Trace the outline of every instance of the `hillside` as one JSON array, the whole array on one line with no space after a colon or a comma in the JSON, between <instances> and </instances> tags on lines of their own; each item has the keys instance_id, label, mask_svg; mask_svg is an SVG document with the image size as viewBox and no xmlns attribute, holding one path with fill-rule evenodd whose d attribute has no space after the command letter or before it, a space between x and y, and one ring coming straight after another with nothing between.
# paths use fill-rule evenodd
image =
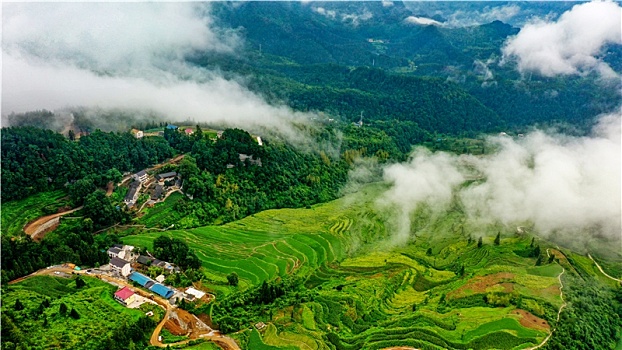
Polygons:
<instances>
[{"instance_id":1,"label":"hillside","mask_svg":"<svg viewBox=\"0 0 622 350\"><path fill-rule=\"evenodd\" d=\"M269 326L260 333L245 331L240 339L251 350L263 343L284 348L341 349L375 349L399 345L426 348L522 348L540 343L557 324L557 314L564 301L560 297L560 282L581 277L605 288L616 285L590 266L577 263L585 258L541 240L532 241L531 235L517 235L515 229L496 226L479 227L468 224L458 208L446 216L434 217L421 212L416 216L413 239L407 246L392 246L383 213L376 208L373 201L386 187L377 184L365 187L359 192L334 201L307 209L269 210L226 225L169 232L165 235L184 239L196 251L206 272L200 284L217 295L217 301L212 310L212 316L222 329L233 330L248 328L261 321ZM123 237L123 243L151 248L152 242L160 234L138 234ZM249 301L259 297L266 283L284 289L282 296L256 304ZM226 276L234 271L241 277L239 287L228 286ZM494 244L493 239L497 232L501 233L500 245ZM566 281L564 293L574 290ZM483 236L482 246L478 247L477 236Z\"/></svg>"}]
</instances>

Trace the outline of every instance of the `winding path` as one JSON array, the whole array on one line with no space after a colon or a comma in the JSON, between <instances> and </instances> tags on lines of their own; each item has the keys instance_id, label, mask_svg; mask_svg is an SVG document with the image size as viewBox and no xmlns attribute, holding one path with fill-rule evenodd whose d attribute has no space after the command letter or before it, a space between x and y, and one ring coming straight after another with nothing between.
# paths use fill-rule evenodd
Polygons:
<instances>
[{"instance_id":1,"label":"winding path","mask_svg":"<svg viewBox=\"0 0 622 350\"><path fill-rule=\"evenodd\" d=\"M14 284L36 275L53 275L57 272L62 272L68 274L86 275L97 278L117 286L126 286L130 287L138 294L154 301L164 308L166 312L162 320L156 327L150 338L150 344L157 347L163 347L185 344L193 339L190 339L175 343L165 344L161 343L158 338L163 327L174 308L169 301L158 296L150 293L139 288L135 288L129 283L122 279L106 275L93 273L87 274L84 270L78 271L64 267L53 267L51 268L45 268L9 282L9 284ZM212 330L207 334L201 334L198 338L209 340L213 342L217 345L226 350L241 350L238 344L233 339L221 334L217 331Z\"/></svg>"},{"instance_id":2,"label":"winding path","mask_svg":"<svg viewBox=\"0 0 622 350\"><path fill-rule=\"evenodd\" d=\"M615 281L622 283L622 279L618 279L611 276L605 272L602 268L588 252L588 257L594 262L596 266L603 275Z\"/></svg>"},{"instance_id":3,"label":"winding path","mask_svg":"<svg viewBox=\"0 0 622 350\"><path fill-rule=\"evenodd\" d=\"M563 303L558 311L556 324L558 324L560 319L560 316L562 311L567 305L567 304L564 299L563 294L563 290L564 286L561 278L564 273L565 273L565 270L562 266L562 272L558 275L558 279L560 284L560 297ZM556 329L556 327L554 327L546 338L538 345L534 347L528 348L525 350L534 350L540 348L546 344L553 334ZM549 250L547 247L547 256L550 257Z\"/></svg>"},{"instance_id":4,"label":"winding path","mask_svg":"<svg viewBox=\"0 0 622 350\"><path fill-rule=\"evenodd\" d=\"M39 239L44 237L39 237L39 234L45 231L49 227L45 227L46 224L55 219L60 217L74 212L79 210L83 208L83 205L74 209L54 214L41 217L32 222L25 225L23 229L25 233L33 239ZM44 229L40 229L43 225Z\"/></svg>"}]
</instances>

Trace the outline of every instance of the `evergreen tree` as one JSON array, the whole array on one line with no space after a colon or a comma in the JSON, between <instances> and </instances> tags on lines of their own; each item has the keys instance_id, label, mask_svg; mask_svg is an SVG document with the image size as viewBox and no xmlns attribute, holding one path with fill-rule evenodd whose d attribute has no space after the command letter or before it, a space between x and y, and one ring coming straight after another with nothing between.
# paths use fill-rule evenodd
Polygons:
<instances>
[{"instance_id":1,"label":"evergreen tree","mask_svg":"<svg viewBox=\"0 0 622 350\"><path fill-rule=\"evenodd\" d=\"M75 319L79 319L80 317L80 316L77 311L73 308L72 308L70 312L70 317L74 318Z\"/></svg>"},{"instance_id":2,"label":"evergreen tree","mask_svg":"<svg viewBox=\"0 0 622 350\"><path fill-rule=\"evenodd\" d=\"M494 241L494 244L498 246L499 244L500 246L500 233L499 231Z\"/></svg>"},{"instance_id":3,"label":"evergreen tree","mask_svg":"<svg viewBox=\"0 0 622 350\"><path fill-rule=\"evenodd\" d=\"M482 247L483 243L482 237L481 236L478 240L478 242L477 247L480 248Z\"/></svg>"},{"instance_id":4,"label":"evergreen tree","mask_svg":"<svg viewBox=\"0 0 622 350\"><path fill-rule=\"evenodd\" d=\"M63 303L61 303L59 307L59 312L61 315L65 315L68 309L66 305Z\"/></svg>"},{"instance_id":5,"label":"evergreen tree","mask_svg":"<svg viewBox=\"0 0 622 350\"><path fill-rule=\"evenodd\" d=\"M536 261L535 265L538 266L540 266L542 263L542 257L543 256L539 255L537 260Z\"/></svg>"},{"instance_id":6,"label":"evergreen tree","mask_svg":"<svg viewBox=\"0 0 622 350\"><path fill-rule=\"evenodd\" d=\"M20 311L24 309L24 305L22 303L19 299L16 299L14 306L14 308L16 311Z\"/></svg>"},{"instance_id":7,"label":"evergreen tree","mask_svg":"<svg viewBox=\"0 0 622 350\"><path fill-rule=\"evenodd\" d=\"M239 282L239 278L236 272L232 272L231 274L227 275L227 278L229 285L233 286L237 286Z\"/></svg>"},{"instance_id":8,"label":"evergreen tree","mask_svg":"<svg viewBox=\"0 0 622 350\"><path fill-rule=\"evenodd\" d=\"M76 288L80 289L81 288L85 286L87 284L79 277L77 277L75 281L76 283Z\"/></svg>"},{"instance_id":9,"label":"evergreen tree","mask_svg":"<svg viewBox=\"0 0 622 350\"><path fill-rule=\"evenodd\" d=\"M426 252L426 255L431 256L432 254L432 249L430 248L428 248Z\"/></svg>"}]
</instances>

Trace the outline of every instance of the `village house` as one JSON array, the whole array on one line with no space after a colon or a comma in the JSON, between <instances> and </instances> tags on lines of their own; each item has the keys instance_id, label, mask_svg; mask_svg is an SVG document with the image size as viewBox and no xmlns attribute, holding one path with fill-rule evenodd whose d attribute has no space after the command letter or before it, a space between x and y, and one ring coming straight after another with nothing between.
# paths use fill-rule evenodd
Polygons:
<instances>
[{"instance_id":1,"label":"village house","mask_svg":"<svg viewBox=\"0 0 622 350\"><path fill-rule=\"evenodd\" d=\"M195 298L197 299L201 299L207 293L198 290L192 287L189 287L185 292L186 294L191 295Z\"/></svg>"},{"instance_id":2,"label":"village house","mask_svg":"<svg viewBox=\"0 0 622 350\"><path fill-rule=\"evenodd\" d=\"M131 132L131 134L138 138L138 139L143 138L144 134L145 133L141 130L136 129L132 129Z\"/></svg>"},{"instance_id":3,"label":"village house","mask_svg":"<svg viewBox=\"0 0 622 350\"><path fill-rule=\"evenodd\" d=\"M121 250L119 247L114 246L110 248L109 248L107 252L108 256L111 258L116 258L118 257Z\"/></svg>"},{"instance_id":4,"label":"village house","mask_svg":"<svg viewBox=\"0 0 622 350\"><path fill-rule=\"evenodd\" d=\"M141 170L141 171L137 173L132 176L135 180L141 182L139 183L143 183L148 180L148 175L146 171L147 170Z\"/></svg>"},{"instance_id":5,"label":"village house","mask_svg":"<svg viewBox=\"0 0 622 350\"><path fill-rule=\"evenodd\" d=\"M117 257L113 257L110 261L110 267L115 271L119 272L122 276L126 277L130 275L132 271L131 267L130 262L127 261Z\"/></svg>"},{"instance_id":6,"label":"village house","mask_svg":"<svg viewBox=\"0 0 622 350\"><path fill-rule=\"evenodd\" d=\"M166 172L168 173L164 173L156 175L155 177L158 182L172 181L172 180L176 179L177 175L177 173L175 172Z\"/></svg>"},{"instance_id":7,"label":"village house","mask_svg":"<svg viewBox=\"0 0 622 350\"><path fill-rule=\"evenodd\" d=\"M185 128L185 134L188 135L192 135L194 132L191 128L187 128L186 130Z\"/></svg>"},{"instance_id":8,"label":"village house","mask_svg":"<svg viewBox=\"0 0 622 350\"><path fill-rule=\"evenodd\" d=\"M252 155L249 155L240 153L238 156L239 156L240 163L241 162L245 165L247 160L252 165L262 166L262 163L260 158L254 159ZM235 167L235 165L233 164L229 164L226 166L228 170L229 169Z\"/></svg>"},{"instance_id":9,"label":"village house","mask_svg":"<svg viewBox=\"0 0 622 350\"><path fill-rule=\"evenodd\" d=\"M126 286L114 293L114 299L118 301L122 304L127 306L136 301L136 295L134 291L129 288L129 287Z\"/></svg>"},{"instance_id":10,"label":"village house","mask_svg":"<svg viewBox=\"0 0 622 350\"><path fill-rule=\"evenodd\" d=\"M163 185L157 184L151 196L151 199L155 201L156 200L160 199L164 191Z\"/></svg>"},{"instance_id":11,"label":"village house","mask_svg":"<svg viewBox=\"0 0 622 350\"><path fill-rule=\"evenodd\" d=\"M139 181L135 181L130 184L129 189L124 199L124 203L129 207L132 207L135 203L138 198L140 192L141 184Z\"/></svg>"}]
</instances>

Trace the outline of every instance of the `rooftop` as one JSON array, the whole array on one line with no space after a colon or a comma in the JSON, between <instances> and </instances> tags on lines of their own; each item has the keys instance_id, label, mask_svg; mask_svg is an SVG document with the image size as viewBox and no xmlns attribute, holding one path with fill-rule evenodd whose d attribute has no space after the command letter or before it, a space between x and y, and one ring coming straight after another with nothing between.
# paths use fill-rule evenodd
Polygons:
<instances>
[{"instance_id":1,"label":"rooftop","mask_svg":"<svg viewBox=\"0 0 622 350\"><path fill-rule=\"evenodd\" d=\"M110 261L110 265L118 268L122 268L127 264L129 264L129 262L125 260L121 259L117 257L113 257Z\"/></svg>"},{"instance_id":2,"label":"rooftop","mask_svg":"<svg viewBox=\"0 0 622 350\"><path fill-rule=\"evenodd\" d=\"M129 287L126 286L121 289L117 291L114 295L118 298L125 301L126 300L130 297L135 294Z\"/></svg>"},{"instance_id":3,"label":"rooftop","mask_svg":"<svg viewBox=\"0 0 622 350\"><path fill-rule=\"evenodd\" d=\"M142 274L137 272L133 272L129 277L129 279L141 285L142 286L147 286L147 285L150 281L152 285L154 283L153 280L146 276Z\"/></svg>"},{"instance_id":4,"label":"rooftop","mask_svg":"<svg viewBox=\"0 0 622 350\"><path fill-rule=\"evenodd\" d=\"M159 283L155 283L150 289L152 291L167 299L173 296L174 292L170 289Z\"/></svg>"}]
</instances>

